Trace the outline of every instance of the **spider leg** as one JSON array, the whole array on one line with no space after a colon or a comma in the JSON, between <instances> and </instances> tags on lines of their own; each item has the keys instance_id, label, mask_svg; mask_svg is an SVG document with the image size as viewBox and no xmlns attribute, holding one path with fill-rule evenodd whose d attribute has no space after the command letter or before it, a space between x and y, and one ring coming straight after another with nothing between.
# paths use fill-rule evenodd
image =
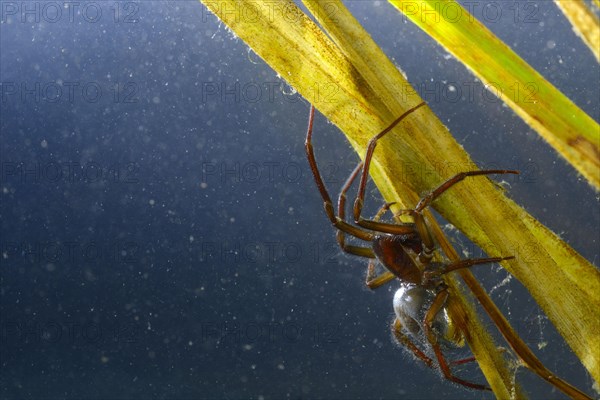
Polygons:
<instances>
[{"instance_id":1,"label":"spider leg","mask_svg":"<svg viewBox=\"0 0 600 400\"><path fill-rule=\"evenodd\" d=\"M446 265L441 273L444 274L460 269L469 268L475 265L490 263L495 263L506 260L514 259L514 256L510 256L506 257L496 257L488 258L466 259L457 261Z\"/></svg>"},{"instance_id":2,"label":"spider leg","mask_svg":"<svg viewBox=\"0 0 600 400\"><path fill-rule=\"evenodd\" d=\"M441 184L438 187L427 194L421 199L415 208L415 212L419 213L438 197L452 186L466 178L466 177L473 176L496 174L519 174L519 171L513 170L479 170L477 171L471 171L458 173Z\"/></svg>"},{"instance_id":3,"label":"spider leg","mask_svg":"<svg viewBox=\"0 0 600 400\"><path fill-rule=\"evenodd\" d=\"M369 141L366 154L364 160L364 165L361 176L357 197L355 201L353 210L355 223L368 229L375 229L387 232L380 228L385 227L389 229L388 224L380 225L375 225L380 227L379 228L369 227L374 225L365 224L366 221L362 219L361 214L364 202L364 198L371 160L378 140L380 139L389 132L400 122L407 116L426 104L424 101L406 111L395 120L385 129L375 136ZM397 232L389 232L393 234Z\"/></svg>"},{"instance_id":4,"label":"spider leg","mask_svg":"<svg viewBox=\"0 0 600 400\"><path fill-rule=\"evenodd\" d=\"M372 290L376 289L382 286L395 279L397 279L395 275L389 271L385 271L379 275L376 275L375 270L375 264L373 260L370 260L367 269L366 285Z\"/></svg>"},{"instance_id":5,"label":"spider leg","mask_svg":"<svg viewBox=\"0 0 600 400\"><path fill-rule=\"evenodd\" d=\"M414 224L410 223L400 223L394 224L379 222L371 220L361 218L356 224L363 228L372 230L384 233L399 235L410 234L415 232L415 228Z\"/></svg>"},{"instance_id":6,"label":"spider leg","mask_svg":"<svg viewBox=\"0 0 600 400\"><path fill-rule=\"evenodd\" d=\"M340 194L338 198L338 214L341 220L345 220L345 212L346 198L346 194L361 170L363 163L359 162L345 182L341 189Z\"/></svg>"},{"instance_id":7,"label":"spider leg","mask_svg":"<svg viewBox=\"0 0 600 400\"><path fill-rule=\"evenodd\" d=\"M367 270L366 285L372 290L376 289L382 286L395 279L397 279L395 275L389 271L385 271L379 275L376 275L375 270L375 260L370 260L368 264ZM384 203L380 208L372 220L379 221L382 216L388 211L393 202L388 203Z\"/></svg>"},{"instance_id":8,"label":"spider leg","mask_svg":"<svg viewBox=\"0 0 600 400\"><path fill-rule=\"evenodd\" d=\"M450 364L451 366L458 365L466 364L471 362L475 362L477 358L473 357L468 357L462 359L450 361Z\"/></svg>"},{"instance_id":9,"label":"spider leg","mask_svg":"<svg viewBox=\"0 0 600 400\"><path fill-rule=\"evenodd\" d=\"M338 230L336 236L337 241L342 250L348 253L368 258L376 258L371 247L366 247L347 245L345 242L345 232L342 230ZM346 194L359 172L362 166L362 161L355 168L346 181L341 190L338 199L338 215L339 219L345 222L345 212Z\"/></svg>"},{"instance_id":10,"label":"spider leg","mask_svg":"<svg viewBox=\"0 0 600 400\"><path fill-rule=\"evenodd\" d=\"M336 216L332 202L321 176L317 165L312 144L312 133L314 117L314 106L311 105L309 117L309 121L305 143L305 149L312 173L319 191L323 199L325 211L331 223L338 229L353 236L366 241L372 241L374 236L371 232L366 231L362 229L349 224Z\"/></svg>"},{"instance_id":11,"label":"spider leg","mask_svg":"<svg viewBox=\"0 0 600 400\"><path fill-rule=\"evenodd\" d=\"M380 217L385 213L394 202L385 203L380 209L374 218L370 220L366 219L361 219L358 223L361 227L385 233L396 234L406 234L414 232L414 225L409 223L399 224L391 224L379 222ZM347 180L343 187L338 200L338 214L341 219L345 221L345 214L346 194L360 172L364 164L361 161L355 168Z\"/></svg>"},{"instance_id":12,"label":"spider leg","mask_svg":"<svg viewBox=\"0 0 600 400\"><path fill-rule=\"evenodd\" d=\"M481 170L477 171L470 171L457 174L444 182L420 199L413 211L408 210L404 211L411 214L414 219L416 228L423 242L424 246L423 253L418 256L424 262L431 260L435 244L427 226L422 211L434 201L438 197L451 187L470 176L477 176L495 174L519 174L519 172L514 170ZM459 267L455 269L464 268L465 267Z\"/></svg>"},{"instance_id":13,"label":"spider leg","mask_svg":"<svg viewBox=\"0 0 600 400\"><path fill-rule=\"evenodd\" d=\"M438 342L436 334L432 329L433 323L438 313L443 309L449 294L447 288L442 288L437 294L425 317L423 326L428 342L430 343L435 354L441 371L446 379L456 383L473 389L482 390L491 390L489 387L464 380L453 375Z\"/></svg>"},{"instance_id":14,"label":"spider leg","mask_svg":"<svg viewBox=\"0 0 600 400\"><path fill-rule=\"evenodd\" d=\"M412 210L408 210L413 217L415 226L418 233L421 239L423 246L422 252L418 255L419 261L426 265L430 262L433 257L435 247L435 243L427 225L424 215L420 211Z\"/></svg>"},{"instance_id":15,"label":"spider leg","mask_svg":"<svg viewBox=\"0 0 600 400\"><path fill-rule=\"evenodd\" d=\"M506 257L479 258L475 259L467 259L461 260L444 265L442 268L434 268L430 269L426 268L423 272L422 281L422 285L428 285L432 282L436 282L443 275L456 270L469 268L475 265L500 262L506 260L514 259L514 256L510 256Z\"/></svg>"},{"instance_id":16,"label":"spider leg","mask_svg":"<svg viewBox=\"0 0 600 400\"><path fill-rule=\"evenodd\" d=\"M392 325L392 332L397 342L404 347L410 350L416 357L422 361L429 367L433 369L435 368L435 364L433 360L429 357L417 346L414 343L407 335L402 332L402 325L396 317Z\"/></svg>"},{"instance_id":17,"label":"spider leg","mask_svg":"<svg viewBox=\"0 0 600 400\"><path fill-rule=\"evenodd\" d=\"M455 184L470 176L486 175L493 174L517 174L520 172L512 170L482 170L478 171L472 171L459 173L444 182L435 189L421 198L414 210L403 210L404 213L408 213L412 215L414 219L414 224L423 243L423 252L418 256L421 262L426 263L432 259L435 244L430 232L425 221L422 211L434 201L438 197ZM469 266L455 268L464 268Z\"/></svg>"}]
</instances>

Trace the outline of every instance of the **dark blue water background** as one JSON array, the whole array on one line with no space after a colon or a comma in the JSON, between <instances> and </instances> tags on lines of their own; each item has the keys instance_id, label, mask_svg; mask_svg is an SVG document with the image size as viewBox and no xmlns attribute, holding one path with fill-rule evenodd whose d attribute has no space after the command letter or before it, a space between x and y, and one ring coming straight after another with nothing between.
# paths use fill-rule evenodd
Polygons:
<instances>
[{"instance_id":1,"label":"dark blue water background","mask_svg":"<svg viewBox=\"0 0 600 400\"><path fill-rule=\"evenodd\" d=\"M2 2L1 48L1 165L0 398L7 399L40 398L96 399L201 398L396 398L492 398L448 384L393 345L389 331L394 285L373 293L364 287L364 262L339 252L305 159L303 145L308 105L197 1L91 2L74 4ZM459 64L385 2L353 1L347 4L478 163L525 170L521 179L509 179L511 196L590 260L597 263L599 223L598 198L586 183L517 117L492 96ZM551 2L473 2L476 16L598 121L598 65ZM507 275L497 267L481 268L476 272L515 326L551 369L589 391L592 382L524 290L514 280L493 290ZM358 159L335 128L319 115L315 129L316 152L334 194ZM562 398L553 389L524 369L516 374L535 398ZM477 369L466 367L461 374L479 382L483 379ZM380 203L375 190L370 186L370 212ZM481 255L456 235L471 254ZM22 19L25 6L34 11Z\"/></svg>"}]
</instances>

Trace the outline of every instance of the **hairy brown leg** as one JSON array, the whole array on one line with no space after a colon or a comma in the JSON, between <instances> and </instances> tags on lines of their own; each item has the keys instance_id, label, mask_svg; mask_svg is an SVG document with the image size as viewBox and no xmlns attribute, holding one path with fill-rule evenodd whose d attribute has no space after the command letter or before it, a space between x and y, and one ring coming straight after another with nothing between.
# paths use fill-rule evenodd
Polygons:
<instances>
[{"instance_id":1,"label":"hairy brown leg","mask_svg":"<svg viewBox=\"0 0 600 400\"><path fill-rule=\"evenodd\" d=\"M344 252L368 258L375 258L375 255L370 247L347 245L345 241L345 231L338 230L336 234L337 242ZM346 181L341 190L338 199L338 215L339 219L345 222L345 210L346 194L359 172L363 164L359 163L355 168Z\"/></svg>"},{"instance_id":2,"label":"hairy brown leg","mask_svg":"<svg viewBox=\"0 0 600 400\"><path fill-rule=\"evenodd\" d=\"M411 351L416 357L422 361L429 367L435 369L435 365L434 361L423 352L407 335L402 332L402 326L399 320L396 318L392 324L392 332L394 336L398 343Z\"/></svg>"},{"instance_id":3,"label":"hairy brown leg","mask_svg":"<svg viewBox=\"0 0 600 400\"><path fill-rule=\"evenodd\" d=\"M362 226L363 220L361 216L364 200L364 196L366 188L371 160L378 140L380 139L390 131L407 116L426 104L424 101L406 111L395 120L385 129L371 139L370 140L367 147L367 151L364 160L364 165L361 176L357 197L355 201L353 210L355 222Z\"/></svg>"},{"instance_id":4,"label":"hairy brown leg","mask_svg":"<svg viewBox=\"0 0 600 400\"><path fill-rule=\"evenodd\" d=\"M480 170L476 171L471 171L458 173L441 184L435 189L431 191L426 195L422 197L415 208L415 212L419 213L438 197L452 186L458 183L467 177L474 176L497 174L519 174L519 171L513 170Z\"/></svg>"},{"instance_id":5,"label":"hairy brown leg","mask_svg":"<svg viewBox=\"0 0 600 400\"><path fill-rule=\"evenodd\" d=\"M427 281L428 282L434 281L444 274L461 269L469 268L473 266L482 264L495 263L507 260L514 259L514 256L510 256L506 257L495 257L487 258L467 259L461 260L445 265L441 268L431 269L426 269L423 273L423 279L422 284L427 285Z\"/></svg>"},{"instance_id":6,"label":"hairy brown leg","mask_svg":"<svg viewBox=\"0 0 600 400\"><path fill-rule=\"evenodd\" d=\"M338 229L353 236L366 241L372 241L374 235L370 232L364 230L349 224L337 217L334 210L331 199L319 171L314 154L312 143L312 134L314 118L314 106L311 105L307 133L305 143L305 149L311 170L316 184L323 199L325 211L331 223Z\"/></svg>"},{"instance_id":7,"label":"hairy brown leg","mask_svg":"<svg viewBox=\"0 0 600 400\"><path fill-rule=\"evenodd\" d=\"M437 294L425 317L423 324L426 337L428 341L431 345L436 356L440 370L446 379L456 383L473 389L482 390L490 390L492 389L484 385L473 383L460 378L456 376L452 373L439 344L437 337L432 327L433 322L438 313L444 308L448 295L448 288L444 288L437 293Z\"/></svg>"},{"instance_id":8,"label":"hairy brown leg","mask_svg":"<svg viewBox=\"0 0 600 400\"><path fill-rule=\"evenodd\" d=\"M386 270L379 275L376 275L375 270L375 260L370 260L368 264L367 270L366 285L372 290L376 289L382 286L397 278L392 272ZM389 202L382 205L372 220L379 221L382 216L391 208L389 207L395 203L393 202Z\"/></svg>"}]
</instances>

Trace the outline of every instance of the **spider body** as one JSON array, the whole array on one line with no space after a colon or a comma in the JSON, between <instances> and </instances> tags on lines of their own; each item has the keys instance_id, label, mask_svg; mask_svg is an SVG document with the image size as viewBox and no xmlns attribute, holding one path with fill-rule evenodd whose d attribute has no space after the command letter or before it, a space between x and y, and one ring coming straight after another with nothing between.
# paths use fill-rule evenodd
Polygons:
<instances>
[{"instance_id":1,"label":"spider body","mask_svg":"<svg viewBox=\"0 0 600 400\"><path fill-rule=\"evenodd\" d=\"M479 264L502 261L513 257L500 257L462 260L448 264L431 263L435 245L427 226L422 211L441 194L453 185L470 176L519 172L504 170L470 171L457 174L423 197L414 209L404 211L413 217L414 223L384 223L379 220L393 203L385 203L373 219L365 219L361 216L370 163L378 140L391 130L404 118L425 104L421 103L405 112L387 128L370 140L364 161L358 164L342 188L338 201L337 216L330 197L318 169L312 145L312 129L315 109L311 109L305 146L308 159L316 184L323 199L325 211L331 223L337 230L337 241L344 252L370 259L366 283L369 288L375 289L395 279L399 279L401 286L395 300L396 317L391 328L396 340L413 352L415 356L432 368L439 368L446 379L473 389L491 390L486 386L470 382L454 376L440 346L449 343L459 344L462 340L460 333L454 330L446 311L446 303L449 293L442 276L449 272ZM345 220L346 193L360 173L361 178L353 210L354 226ZM346 234L367 242L369 246L357 246L346 243ZM375 260L379 261L388 271L380 275L375 275ZM426 354L434 353L437 363Z\"/></svg>"},{"instance_id":2,"label":"spider body","mask_svg":"<svg viewBox=\"0 0 600 400\"><path fill-rule=\"evenodd\" d=\"M431 290L426 289L420 285L401 283L393 298L393 306L396 318L413 341L422 344L425 340L422 324L427 312L435 298L435 292ZM432 324L432 329L440 345L445 349L454 349L463 346L463 337L453 324L445 307L436 314Z\"/></svg>"},{"instance_id":3,"label":"spider body","mask_svg":"<svg viewBox=\"0 0 600 400\"><path fill-rule=\"evenodd\" d=\"M420 284L422 280L422 269L417 265L416 256L422 252L422 244L420 239L416 233L411 234L397 235L387 234L389 235L376 235L373 239L372 249L375 255L382 265L399 279L404 282L416 284Z\"/></svg>"},{"instance_id":4,"label":"spider body","mask_svg":"<svg viewBox=\"0 0 600 400\"><path fill-rule=\"evenodd\" d=\"M422 197L414 208L400 213L412 215L413 223L384 223L379 220L393 203L387 203L382 206L373 219L363 219L362 211L370 164L377 142L407 116L426 104L424 102L407 110L382 131L369 141L364 161L358 164L345 183L338 198L337 214L317 166L312 144L312 131L315 107L311 107L305 145L306 154L315 182L323 200L324 208L329 221L337 230L337 241L341 249L350 254L369 259L366 284L372 290L396 279L400 285L394 297L394 309L396 316L392 324L392 332L397 342L405 347L429 367L438 369L447 380L471 389L490 390L487 386L464 380L454 375L449 367L475 360L469 358L448 363L441 349L462 346L465 333L453 325L445 306L450 293L443 277L450 272L480 264L499 262L515 257L496 257L461 260L449 263L433 262L435 244L424 217L423 212L433 201L454 185L469 177L496 174L519 174L513 170L481 170L462 172L451 177ZM514 341L506 330L507 323L485 307L503 335L528 368L572 398L592 400L586 394L549 372L531 352L512 345ZM346 193L360 173L360 181L353 209L354 224L347 222L345 216ZM346 234L366 243L366 247L346 243ZM375 260L388 270L380 275L375 274Z\"/></svg>"}]
</instances>

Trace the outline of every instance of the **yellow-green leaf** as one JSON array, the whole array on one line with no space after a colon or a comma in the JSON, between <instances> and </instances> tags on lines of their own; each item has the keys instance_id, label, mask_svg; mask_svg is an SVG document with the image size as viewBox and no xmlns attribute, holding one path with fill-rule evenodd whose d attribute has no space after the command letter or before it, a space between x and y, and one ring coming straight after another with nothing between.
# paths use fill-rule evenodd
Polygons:
<instances>
[{"instance_id":1,"label":"yellow-green leaf","mask_svg":"<svg viewBox=\"0 0 600 400\"><path fill-rule=\"evenodd\" d=\"M500 98L584 176L597 191L600 187L600 126L534 69L530 66L467 11L454 0L425 0L417 2L410 0L388 0L393 5L469 68L479 77L489 90ZM567 0L560 3L572 3Z\"/></svg>"},{"instance_id":2,"label":"yellow-green leaf","mask_svg":"<svg viewBox=\"0 0 600 400\"><path fill-rule=\"evenodd\" d=\"M590 49L593 53L598 61L600 61L600 26L598 17L586 6L583 0L555 0L555 3L571 23L576 34L581 37L584 42Z\"/></svg>"}]
</instances>

